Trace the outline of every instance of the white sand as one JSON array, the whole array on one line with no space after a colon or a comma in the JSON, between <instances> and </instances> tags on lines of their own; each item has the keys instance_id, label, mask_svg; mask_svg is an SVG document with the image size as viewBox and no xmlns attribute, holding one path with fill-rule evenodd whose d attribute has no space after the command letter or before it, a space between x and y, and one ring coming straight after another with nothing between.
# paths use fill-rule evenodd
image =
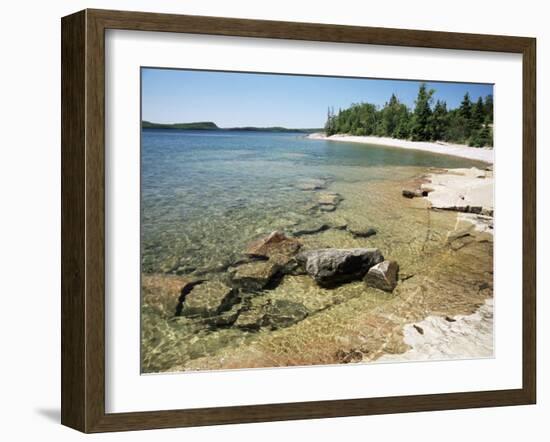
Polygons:
<instances>
[{"instance_id":1,"label":"white sand","mask_svg":"<svg viewBox=\"0 0 550 442\"><path fill-rule=\"evenodd\" d=\"M314 133L307 136L311 139L318 139L341 142L346 142L359 143L408 149L424 151L448 155L477 160L493 164L493 148L477 148L464 145L454 144L442 142L421 142L398 139L383 137L342 135L338 134L328 137L322 133Z\"/></svg>"},{"instance_id":2,"label":"white sand","mask_svg":"<svg viewBox=\"0 0 550 442\"><path fill-rule=\"evenodd\" d=\"M434 173L427 176L429 183L422 184L422 189L432 189L427 198L434 208L448 209L470 207L479 207L483 208L485 213L494 209L494 200L493 196L494 188L494 181L493 172L476 168L468 169L450 169L443 173Z\"/></svg>"},{"instance_id":3,"label":"white sand","mask_svg":"<svg viewBox=\"0 0 550 442\"><path fill-rule=\"evenodd\" d=\"M374 362L391 362L452 359L487 358L493 356L493 298L489 298L476 312L470 315L458 315L452 318L454 322L449 321L443 317L435 316L430 316L422 321L413 324L409 324L404 327L404 341L412 348L406 352L401 354L385 355ZM421 328L422 334L415 326Z\"/></svg>"}]
</instances>

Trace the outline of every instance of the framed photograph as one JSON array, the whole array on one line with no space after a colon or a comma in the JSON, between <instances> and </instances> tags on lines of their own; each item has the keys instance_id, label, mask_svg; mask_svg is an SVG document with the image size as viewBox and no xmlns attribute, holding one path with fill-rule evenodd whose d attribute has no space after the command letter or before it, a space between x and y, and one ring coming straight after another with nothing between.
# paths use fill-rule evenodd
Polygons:
<instances>
[{"instance_id":1,"label":"framed photograph","mask_svg":"<svg viewBox=\"0 0 550 442\"><path fill-rule=\"evenodd\" d=\"M535 292L536 276L535 38L98 10L87 10L62 18L62 423L84 432L98 432L531 404L536 400Z\"/></svg>"}]
</instances>

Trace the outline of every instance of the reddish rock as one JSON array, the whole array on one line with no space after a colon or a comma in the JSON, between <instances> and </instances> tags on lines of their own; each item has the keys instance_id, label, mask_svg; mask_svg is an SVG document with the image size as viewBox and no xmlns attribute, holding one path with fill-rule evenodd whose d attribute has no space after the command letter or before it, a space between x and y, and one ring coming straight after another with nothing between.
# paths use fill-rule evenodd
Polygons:
<instances>
[{"instance_id":1,"label":"reddish rock","mask_svg":"<svg viewBox=\"0 0 550 442\"><path fill-rule=\"evenodd\" d=\"M301 242L294 238L289 238L282 232L278 231L274 231L266 237L260 239L250 244L244 252L249 255L263 256L268 258L273 263L281 265L286 265L294 255L298 252L302 245Z\"/></svg>"}]
</instances>

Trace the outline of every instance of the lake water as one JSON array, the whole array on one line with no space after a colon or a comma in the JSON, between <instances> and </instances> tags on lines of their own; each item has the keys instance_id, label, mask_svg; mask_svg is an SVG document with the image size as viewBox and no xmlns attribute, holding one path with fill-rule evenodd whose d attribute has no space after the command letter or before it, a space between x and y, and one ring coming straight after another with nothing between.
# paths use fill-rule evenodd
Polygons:
<instances>
[{"instance_id":1,"label":"lake water","mask_svg":"<svg viewBox=\"0 0 550 442\"><path fill-rule=\"evenodd\" d=\"M340 363L355 358L372 361L382 354L404 352L401 329L404 323L434 315L470 314L486 299L492 286L492 242L475 242L460 250L450 250L446 240L447 233L456 227L456 213L431 211L423 198L407 199L400 195L408 180L436 168L484 166L479 162L423 152L376 146L308 139L301 133L269 133L255 132L144 130L142 134L142 265L144 302L142 306L142 369L144 373L176 371ZM328 290L319 288L309 276L287 275L277 287L253 295L250 301L253 310L273 302L288 302L303 306L309 315L293 326L276 330L252 331L233 326L217 327L185 316L174 317L178 293L185 279L226 280L228 265L237 260L248 243L275 230L281 230L290 235L300 230L314 230L322 224L336 227L300 237L304 249L325 248L378 247L387 259L396 260L404 277L392 295L367 287L361 280ZM322 191L337 192L343 199L334 212L321 211L316 203ZM327 188L321 191L302 190L300 185L309 180L322 180ZM351 228L376 228L378 233L368 238L357 237L350 233ZM169 304L164 309L157 306L167 295Z\"/></svg>"},{"instance_id":2,"label":"lake water","mask_svg":"<svg viewBox=\"0 0 550 442\"><path fill-rule=\"evenodd\" d=\"M302 133L270 133L266 132L149 130L142 131L142 171L141 175L142 205L142 271L149 272L189 273L196 269L204 270L223 265L242 249L250 239L277 229L287 229L310 221L311 192L301 191L296 185L304 180L322 178L335 185L362 181L406 178L424 167L471 167L481 163L464 159L410 150L307 139Z\"/></svg>"}]
</instances>

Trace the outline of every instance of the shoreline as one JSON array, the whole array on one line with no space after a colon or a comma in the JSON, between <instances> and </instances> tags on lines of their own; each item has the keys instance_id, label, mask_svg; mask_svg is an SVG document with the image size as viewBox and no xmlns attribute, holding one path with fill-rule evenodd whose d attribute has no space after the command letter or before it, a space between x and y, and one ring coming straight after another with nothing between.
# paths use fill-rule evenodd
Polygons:
<instances>
[{"instance_id":1,"label":"shoreline","mask_svg":"<svg viewBox=\"0 0 550 442\"><path fill-rule=\"evenodd\" d=\"M430 202L432 208L474 213L485 215L492 217L494 209L494 175L492 170L482 170L474 167L468 169L464 168L446 169L446 172L434 173L430 174L426 177L429 182L421 184L421 189L428 192L427 200Z\"/></svg>"},{"instance_id":2,"label":"shoreline","mask_svg":"<svg viewBox=\"0 0 550 442\"><path fill-rule=\"evenodd\" d=\"M419 322L406 324L403 329L405 343L411 348L407 351L399 354L385 354L372 363L451 360L489 358L494 356L493 338L493 298L489 297L475 312L469 315L456 315L451 318L435 315L431 315Z\"/></svg>"},{"instance_id":3,"label":"shoreline","mask_svg":"<svg viewBox=\"0 0 550 442\"><path fill-rule=\"evenodd\" d=\"M305 137L309 139L366 144L407 149L425 151L440 154L454 156L483 162L493 164L494 161L493 148L478 148L465 145L456 144L441 142L420 142L393 138L370 136L358 136L338 134L334 135L328 137L322 133L313 133Z\"/></svg>"},{"instance_id":4,"label":"shoreline","mask_svg":"<svg viewBox=\"0 0 550 442\"><path fill-rule=\"evenodd\" d=\"M291 225L283 230L286 243L300 242L306 251L324 248L346 249L369 246L386 252L390 237L398 237L386 257L399 263L401 275L391 296L363 284L363 280L352 281L333 288L320 288L308 274L287 274L273 286L251 295L246 305L238 303L223 313L210 317L180 315L174 320L174 312L186 308L179 298L184 286L202 279L204 290L195 292L200 302L203 295L227 289L225 276L234 278L241 267L246 281L256 277L263 278L264 267L269 260L235 263L231 275L222 267L214 269L207 275L150 275L143 278L145 309L142 343L144 350L143 366L146 373L179 372L345 364L483 358L493 355L493 316L492 245L493 176L492 167L440 169L425 167L417 177L355 184L342 187L336 182L312 179L299 181L295 187L316 201L323 197L322 206L333 205L332 211L309 212L308 217L318 221L314 226ZM377 195L382 207L372 219L351 208L371 207L364 205L364 193ZM158 341L168 342L176 336L189 342L189 347L159 350ZM272 327L268 321L276 321L280 310L288 324ZM393 221L387 217L396 210L403 210L403 216ZM412 189L412 197L403 194L404 187ZM373 227L374 234L356 235ZM388 220L382 228L374 219ZM209 335L197 335L207 327ZM229 335L237 347L227 344ZM395 226L407 225L404 233ZM213 351L204 353L206 344ZM294 231L305 232L294 237Z\"/></svg>"}]
</instances>

